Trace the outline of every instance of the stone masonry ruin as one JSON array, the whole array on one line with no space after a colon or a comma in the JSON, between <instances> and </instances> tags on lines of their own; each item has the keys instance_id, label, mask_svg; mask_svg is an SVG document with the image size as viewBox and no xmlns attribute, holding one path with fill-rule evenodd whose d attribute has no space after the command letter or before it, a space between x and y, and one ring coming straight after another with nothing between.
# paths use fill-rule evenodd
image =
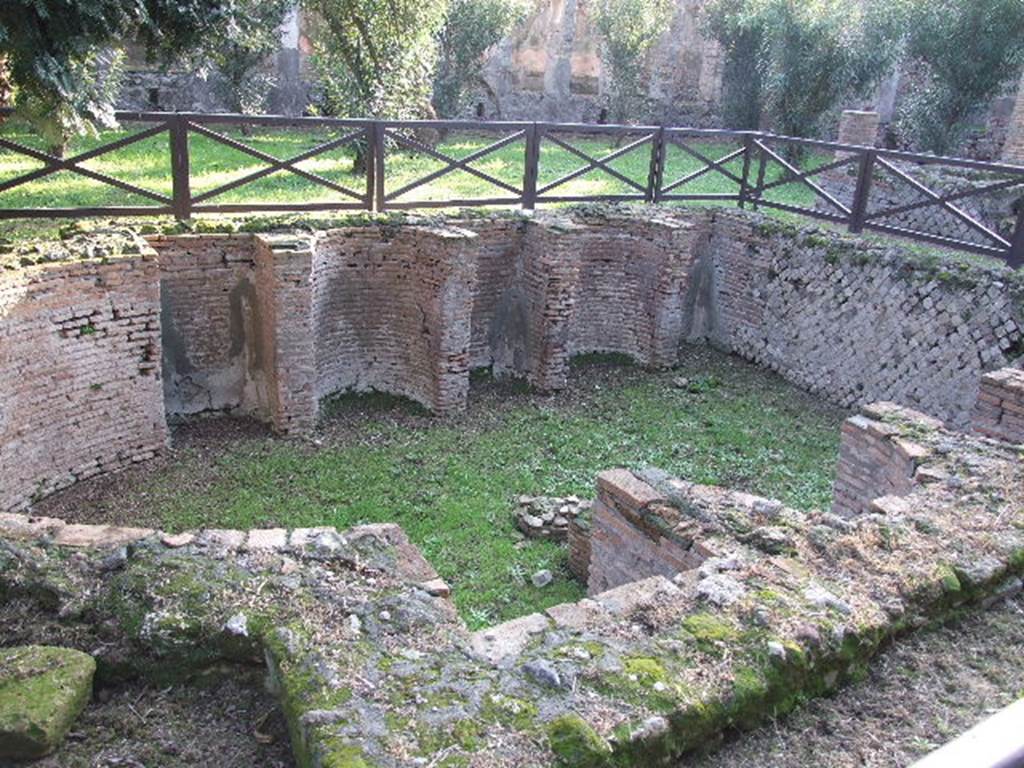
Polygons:
<instances>
[{"instance_id":1,"label":"stone masonry ruin","mask_svg":"<svg viewBox=\"0 0 1024 768\"><path fill-rule=\"evenodd\" d=\"M0 274L0 597L29 602L95 651L98 678L172 682L223 662L265 663L301 768L401 768L415 766L604 768L667 765L725 731L754 725L857 677L884 643L934 620L1021 591L1024 572L1024 327L1024 295L1018 276L1005 268L918 257L899 248L791 225L741 210L589 207L535 215L350 221L316 231L136 235L130 231L85 235L23 254L22 265ZM797 385L858 412L844 422L831 510L801 512L772 499L688 482L650 467L609 469L597 478L596 499L566 521L570 568L587 586L587 598L470 633L451 604L449 587L397 526L197 531L173 535L149 529L75 524L30 515L32 501L81 480L145 461L166 447L170 421L210 412L253 416L283 435L306 435L316 429L321 401L336 392L377 390L409 397L443 417L466 407L471 372L482 367L550 391L567 387L569 359L588 352L619 352L650 368L670 368L690 343L709 343L778 372Z\"/></svg>"},{"instance_id":2,"label":"stone masonry ruin","mask_svg":"<svg viewBox=\"0 0 1024 768\"><path fill-rule=\"evenodd\" d=\"M421 221L384 221L309 233L111 236L102 248L86 241L63 244L79 262L38 264L0 274L0 476L0 510L18 510L70 483L149 459L167 444L167 421L206 412L247 415L265 421L281 435L303 435L315 429L322 399L339 391L380 391L407 397L444 416L465 408L471 371L482 368L524 379L540 390L564 389L571 357L588 353L621 353L652 369L672 367L682 343L706 341L772 370L817 395L849 408L882 399L921 410L959 428L969 424L983 374L1018 363L1024 355L1021 286L1008 270L919 261L895 248L787 225L743 211L593 208L573 212Z\"/></svg>"},{"instance_id":3,"label":"stone masonry ruin","mask_svg":"<svg viewBox=\"0 0 1024 768\"><path fill-rule=\"evenodd\" d=\"M156 531L68 524L52 519L0 513L0 595L33 602L95 648L97 675L109 681L139 675L166 685L215 664L264 662L288 724L299 768L395 768L455 762L468 768L667 766L730 729L751 727L856 678L886 642L935 620L1018 593L1024 586L1024 479L1019 446L951 431L933 418L883 402L867 407L845 427L834 510L801 513L772 500L682 481L654 469L607 471L598 478L589 597L470 634L451 605L447 587L396 526L249 531L204 531L171 536ZM1015 372L986 379L983 422L1005 423L995 399L1019 413L1024 384Z\"/></svg>"}]
</instances>

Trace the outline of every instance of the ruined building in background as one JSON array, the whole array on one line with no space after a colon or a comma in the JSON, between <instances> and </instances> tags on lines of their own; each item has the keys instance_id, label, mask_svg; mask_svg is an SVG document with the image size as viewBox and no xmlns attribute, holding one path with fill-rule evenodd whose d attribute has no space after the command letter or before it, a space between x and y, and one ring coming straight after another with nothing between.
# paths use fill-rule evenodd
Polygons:
<instances>
[{"instance_id":1,"label":"ruined building in background","mask_svg":"<svg viewBox=\"0 0 1024 768\"><path fill-rule=\"evenodd\" d=\"M602 45L591 24L588 0L548 0L510 36L491 51L483 72L476 113L492 118L561 121L601 122L608 101L609 71L602 57ZM647 114L636 117L649 121L703 126L718 120L724 58L718 44L702 36L700 13L704 0L676 0L677 9L669 29L649 52L643 89L648 99Z\"/></svg>"}]
</instances>

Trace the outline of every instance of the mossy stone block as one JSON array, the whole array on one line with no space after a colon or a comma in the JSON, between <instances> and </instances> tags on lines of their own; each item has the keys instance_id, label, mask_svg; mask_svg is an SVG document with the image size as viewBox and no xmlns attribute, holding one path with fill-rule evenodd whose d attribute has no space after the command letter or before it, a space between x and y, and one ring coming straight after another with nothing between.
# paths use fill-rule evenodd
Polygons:
<instances>
[{"instance_id":1,"label":"mossy stone block","mask_svg":"<svg viewBox=\"0 0 1024 768\"><path fill-rule=\"evenodd\" d=\"M548 724L547 733L551 748L557 757L559 764L565 768L602 768L607 765L612 753L610 746L591 726L578 715L570 713L562 716Z\"/></svg>"},{"instance_id":2,"label":"mossy stone block","mask_svg":"<svg viewBox=\"0 0 1024 768\"><path fill-rule=\"evenodd\" d=\"M34 646L0 649L0 758L27 759L42 757L55 750L90 699L96 663L88 654L65 648Z\"/></svg>"}]
</instances>

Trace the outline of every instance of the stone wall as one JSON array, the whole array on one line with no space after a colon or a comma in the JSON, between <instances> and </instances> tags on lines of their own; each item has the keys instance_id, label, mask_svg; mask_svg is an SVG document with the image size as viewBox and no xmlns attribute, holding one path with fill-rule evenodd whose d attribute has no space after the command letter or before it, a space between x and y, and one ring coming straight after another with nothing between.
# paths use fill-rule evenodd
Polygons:
<instances>
[{"instance_id":1,"label":"stone wall","mask_svg":"<svg viewBox=\"0 0 1024 768\"><path fill-rule=\"evenodd\" d=\"M1019 369L1005 369L987 374L982 378L980 392L973 418L973 428L979 433L991 438L1013 443L1024 444L1024 372Z\"/></svg>"},{"instance_id":2,"label":"stone wall","mask_svg":"<svg viewBox=\"0 0 1024 768\"><path fill-rule=\"evenodd\" d=\"M1024 74L1022 76L1016 96L1014 108L1009 123L1006 140L1002 152L1002 161L1018 165L1024 165Z\"/></svg>"},{"instance_id":3,"label":"stone wall","mask_svg":"<svg viewBox=\"0 0 1024 768\"><path fill-rule=\"evenodd\" d=\"M886 169L876 166L868 200L867 215L872 218L869 223L905 229L937 237L958 240L980 246L997 247L992 238L936 203L928 196ZM1013 238L1017 210L1024 200L1024 185L993 191L982 191L1006 179L997 174L943 167L928 167L896 162L896 167L940 196L954 198L952 205L987 229L1009 241ZM820 184L829 194L848 207L852 207L857 185L858 163L820 175ZM838 214L836 207L822 198L816 198L815 209L826 213ZM883 213L925 203L929 204L892 214Z\"/></svg>"},{"instance_id":4,"label":"stone wall","mask_svg":"<svg viewBox=\"0 0 1024 768\"><path fill-rule=\"evenodd\" d=\"M166 236L152 239L160 259L141 259L139 270L157 282L147 288L162 308L150 328L162 334L145 364L155 366L162 356L165 412L172 417L212 411L255 416L282 434L304 434L315 428L322 399L337 392L377 390L408 397L443 415L466 407L471 370L489 366L497 376L519 376L543 391L565 388L572 356L595 352L623 353L642 365L660 369L675 364L681 342L709 342L773 370L805 389L849 408L880 399L919 409L958 427L968 427L983 373L1020 364L1024 351L1024 289L1016 275L993 268L918 258L897 248L784 224L737 209L587 208L554 213L435 222L377 223L306 234ZM29 400L53 396L53 357L32 360L16 329L17 345L4 345L10 370L29 371L30 385L14 374L0 392L14 392ZM117 306L122 283L91 282L70 267L62 299L77 314L76 293ZM105 390L104 381L136 381L140 374L132 355L104 358L100 379L82 379ZM61 480L41 484L44 491L118 464L98 458L99 464L58 466ZM9 495L8 506L32 496L23 479ZM137 412L136 392L127 388L128 413ZM11 271L12 286L36 273ZM79 377L62 378L76 395ZM162 387L158 371L146 383ZM134 423L135 434L150 434Z\"/></svg>"},{"instance_id":5,"label":"stone wall","mask_svg":"<svg viewBox=\"0 0 1024 768\"><path fill-rule=\"evenodd\" d=\"M688 339L707 339L747 359L773 370L802 388L850 408L881 399L920 410L962 428L969 423L983 373L1000 368L1019 365L1024 355L1024 294L1015 276L1003 270L920 260L900 249L816 230L801 230L766 219L757 219L737 211L717 211L707 250L698 263Z\"/></svg>"},{"instance_id":6,"label":"stone wall","mask_svg":"<svg viewBox=\"0 0 1024 768\"><path fill-rule=\"evenodd\" d=\"M592 25L588 0L544 0L521 26L488 52L476 101L487 118L582 122L595 122L608 117L610 78L601 41ZM675 0L676 10L669 29L654 45L645 63L642 90L647 100L644 116L631 116L631 120L661 121L683 125L704 125L715 121L722 84L723 55L719 46L702 36L700 10L704 0Z\"/></svg>"},{"instance_id":7,"label":"stone wall","mask_svg":"<svg viewBox=\"0 0 1024 768\"><path fill-rule=\"evenodd\" d=\"M34 266L21 271L0 273L0 511L26 507L32 500L82 480L152 458L165 446L166 434L160 376L160 290L157 260L152 252L130 242L137 255L48 266Z\"/></svg>"}]
</instances>

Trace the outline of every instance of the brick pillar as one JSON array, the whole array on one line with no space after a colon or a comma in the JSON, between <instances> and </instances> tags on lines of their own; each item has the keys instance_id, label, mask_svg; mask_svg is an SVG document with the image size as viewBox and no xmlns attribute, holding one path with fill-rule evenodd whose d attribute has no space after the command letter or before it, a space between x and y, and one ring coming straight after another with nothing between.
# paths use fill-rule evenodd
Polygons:
<instances>
[{"instance_id":1,"label":"brick pillar","mask_svg":"<svg viewBox=\"0 0 1024 768\"><path fill-rule=\"evenodd\" d=\"M844 110L840 119L838 143L872 147L876 144L880 118L879 113L872 111Z\"/></svg>"},{"instance_id":2,"label":"brick pillar","mask_svg":"<svg viewBox=\"0 0 1024 768\"><path fill-rule=\"evenodd\" d=\"M929 453L928 449L906 438L907 425L919 430L931 430L941 428L941 422L919 413L888 403L878 403L863 407L861 415L848 418L842 428L839 463L834 488L833 512L844 517L852 517L872 511L872 502L882 497L907 495L915 485L915 476L918 468Z\"/></svg>"},{"instance_id":3,"label":"brick pillar","mask_svg":"<svg viewBox=\"0 0 1024 768\"><path fill-rule=\"evenodd\" d=\"M619 469L603 472L598 477L598 496L592 508L588 586L588 594L592 596L623 585L655 576L672 578L682 572L697 568L712 553L698 542L682 540L673 533L664 519L674 514L664 512L668 502L663 494L627 470Z\"/></svg>"},{"instance_id":4,"label":"brick pillar","mask_svg":"<svg viewBox=\"0 0 1024 768\"><path fill-rule=\"evenodd\" d=\"M308 433L316 426L319 406L316 390L316 365L313 330L311 285L313 246L311 239L291 236L265 236L258 237L256 255L256 278L260 309L258 334L264 362L264 371L269 383L268 417L276 433L288 435Z\"/></svg>"},{"instance_id":5,"label":"brick pillar","mask_svg":"<svg viewBox=\"0 0 1024 768\"><path fill-rule=\"evenodd\" d=\"M1007 163L1019 165L1024 165L1024 76L1022 76L1016 99L1015 107L1009 124L1007 137L1002 153L1002 160Z\"/></svg>"},{"instance_id":6,"label":"brick pillar","mask_svg":"<svg viewBox=\"0 0 1024 768\"><path fill-rule=\"evenodd\" d=\"M1024 444L1024 371L1012 367L983 375L979 396L973 416L972 423L974 430L984 436L1016 444Z\"/></svg>"}]
</instances>

